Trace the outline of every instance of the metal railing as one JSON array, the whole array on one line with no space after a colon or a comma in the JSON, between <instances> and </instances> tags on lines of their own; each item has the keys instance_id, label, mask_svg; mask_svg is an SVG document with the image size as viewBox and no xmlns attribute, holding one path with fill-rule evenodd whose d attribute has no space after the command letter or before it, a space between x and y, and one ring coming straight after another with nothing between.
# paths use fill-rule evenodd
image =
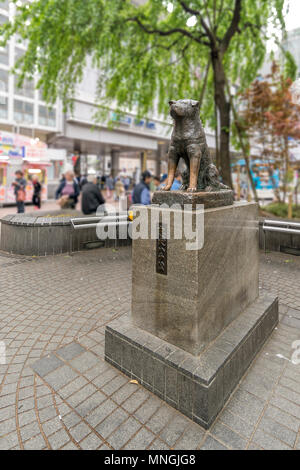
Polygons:
<instances>
[{"instance_id":1,"label":"metal railing","mask_svg":"<svg viewBox=\"0 0 300 470\"><path fill-rule=\"evenodd\" d=\"M102 227L115 226L128 226L130 222L127 212L123 212L116 214L104 214L100 216L89 217L77 218L71 219L71 224L74 230L79 230L89 228L94 228L104 226Z\"/></svg>"},{"instance_id":2,"label":"metal railing","mask_svg":"<svg viewBox=\"0 0 300 470\"><path fill-rule=\"evenodd\" d=\"M266 233L267 231L271 232L284 233L294 235L300 235L300 223L292 222L288 221L284 221L265 219L262 227L264 235L264 250L266 253Z\"/></svg>"}]
</instances>

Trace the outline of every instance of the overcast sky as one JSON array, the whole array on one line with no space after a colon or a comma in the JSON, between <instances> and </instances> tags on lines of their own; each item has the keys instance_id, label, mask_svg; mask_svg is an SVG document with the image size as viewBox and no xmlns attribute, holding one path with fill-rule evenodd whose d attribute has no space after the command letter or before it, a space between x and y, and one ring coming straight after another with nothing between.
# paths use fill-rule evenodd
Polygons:
<instances>
[{"instance_id":1,"label":"overcast sky","mask_svg":"<svg viewBox=\"0 0 300 470\"><path fill-rule=\"evenodd\" d=\"M286 2L289 3L289 11L285 17L286 21L286 26L287 30L295 29L300 27L300 0L290 0Z\"/></svg>"}]
</instances>

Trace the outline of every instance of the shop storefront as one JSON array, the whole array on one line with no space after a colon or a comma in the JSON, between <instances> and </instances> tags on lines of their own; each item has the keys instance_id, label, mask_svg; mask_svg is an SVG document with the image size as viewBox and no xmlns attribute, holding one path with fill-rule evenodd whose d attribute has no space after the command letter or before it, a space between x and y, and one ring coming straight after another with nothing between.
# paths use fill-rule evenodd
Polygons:
<instances>
[{"instance_id":1,"label":"shop storefront","mask_svg":"<svg viewBox=\"0 0 300 470\"><path fill-rule=\"evenodd\" d=\"M32 201L33 187L31 183L33 175L37 176L42 185L42 200L47 200L47 171L50 164L47 154L47 145L37 139L32 139L26 136L0 131L0 204L9 204L15 202L15 196L12 184L15 178L15 173L18 169L22 171L27 182L26 191L26 202Z\"/></svg>"}]
</instances>

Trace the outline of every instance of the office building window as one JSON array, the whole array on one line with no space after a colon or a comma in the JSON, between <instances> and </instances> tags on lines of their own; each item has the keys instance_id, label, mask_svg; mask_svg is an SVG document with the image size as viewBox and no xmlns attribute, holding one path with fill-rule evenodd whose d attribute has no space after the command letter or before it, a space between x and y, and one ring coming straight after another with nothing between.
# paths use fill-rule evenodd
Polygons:
<instances>
[{"instance_id":1,"label":"office building window","mask_svg":"<svg viewBox=\"0 0 300 470\"><path fill-rule=\"evenodd\" d=\"M0 64L8 65L9 63L8 46L7 44L5 47L0 47Z\"/></svg>"},{"instance_id":2,"label":"office building window","mask_svg":"<svg viewBox=\"0 0 300 470\"><path fill-rule=\"evenodd\" d=\"M15 48L15 64L23 57L26 51L23 49L16 47Z\"/></svg>"},{"instance_id":3,"label":"office building window","mask_svg":"<svg viewBox=\"0 0 300 470\"><path fill-rule=\"evenodd\" d=\"M0 7L3 11L4 10L8 11L9 7L9 0L0 0Z\"/></svg>"},{"instance_id":4,"label":"office building window","mask_svg":"<svg viewBox=\"0 0 300 470\"><path fill-rule=\"evenodd\" d=\"M8 98L0 95L0 119L7 119L8 117Z\"/></svg>"},{"instance_id":5,"label":"office building window","mask_svg":"<svg viewBox=\"0 0 300 470\"><path fill-rule=\"evenodd\" d=\"M21 122L28 123L28 124L33 123L34 118L33 117L33 112L34 114L33 108L33 104L31 103L26 102L18 100L14 100L14 118L17 123L23 123Z\"/></svg>"},{"instance_id":6,"label":"office building window","mask_svg":"<svg viewBox=\"0 0 300 470\"><path fill-rule=\"evenodd\" d=\"M8 90L8 71L0 69L0 92L7 92Z\"/></svg>"},{"instance_id":7,"label":"office building window","mask_svg":"<svg viewBox=\"0 0 300 470\"><path fill-rule=\"evenodd\" d=\"M39 105L39 124L44 126L51 127L55 127L56 125L56 110L54 109L50 109L45 106L44 106Z\"/></svg>"},{"instance_id":8,"label":"office building window","mask_svg":"<svg viewBox=\"0 0 300 470\"><path fill-rule=\"evenodd\" d=\"M34 98L34 81L26 78L23 82L22 86L20 87L18 87L18 83L19 77L16 75L14 79L15 82L14 91L16 95L20 95L29 98Z\"/></svg>"}]
</instances>

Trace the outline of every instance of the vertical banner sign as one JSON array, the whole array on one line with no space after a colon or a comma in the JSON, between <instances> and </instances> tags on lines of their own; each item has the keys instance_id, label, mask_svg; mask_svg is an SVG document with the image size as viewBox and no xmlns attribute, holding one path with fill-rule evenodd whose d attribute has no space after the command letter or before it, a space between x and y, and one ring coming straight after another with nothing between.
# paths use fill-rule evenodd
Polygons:
<instances>
[{"instance_id":1,"label":"vertical banner sign","mask_svg":"<svg viewBox=\"0 0 300 470\"><path fill-rule=\"evenodd\" d=\"M167 228L165 224L159 223L158 226L158 237L156 243L156 272L159 274L167 275Z\"/></svg>"}]
</instances>

